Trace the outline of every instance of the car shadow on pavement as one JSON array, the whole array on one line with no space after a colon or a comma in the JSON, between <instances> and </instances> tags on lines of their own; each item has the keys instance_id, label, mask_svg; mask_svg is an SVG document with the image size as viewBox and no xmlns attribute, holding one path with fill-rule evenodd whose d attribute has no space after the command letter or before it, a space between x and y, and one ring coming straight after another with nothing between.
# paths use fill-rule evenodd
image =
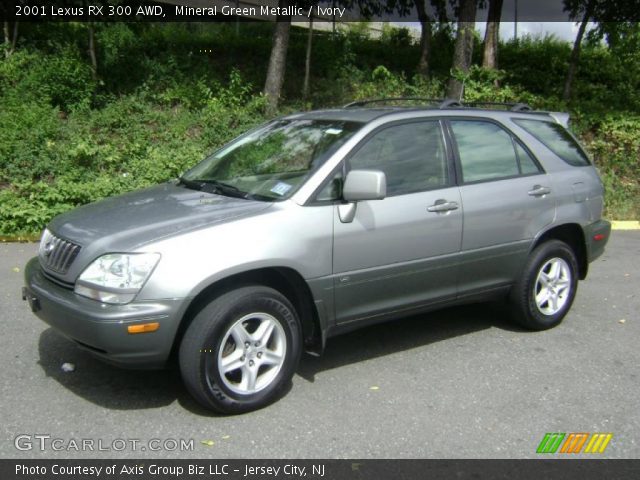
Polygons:
<instances>
[{"instance_id":1,"label":"car shadow on pavement","mask_svg":"<svg viewBox=\"0 0 640 480\"><path fill-rule=\"evenodd\" d=\"M104 363L78 347L75 343L50 328L42 332L39 339L39 363L46 375L76 395L101 407L116 410L136 410L156 408L166 406L177 400L182 407L194 414L209 417L218 415L198 405L190 396L183 385L177 368L145 371L121 369ZM458 307L384 323L361 329L330 339L323 357L304 355L296 374L312 383L317 373L334 368L404 351L494 327L505 330L524 331L511 323L502 309L489 304ZM62 371L63 363L71 363L76 368L71 372ZM286 395L292 385L288 385L282 395Z\"/></svg>"},{"instance_id":2,"label":"car shadow on pavement","mask_svg":"<svg viewBox=\"0 0 640 480\"><path fill-rule=\"evenodd\" d=\"M299 376L310 382L314 382L316 373L412 349L491 328L519 332L528 332L511 321L505 307L498 303L484 303L459 306L382 323L330 338L321 357L304 355L297 372Z\"/></svg>"},{"instance_id":3,"label":"car shadow on pavement","mask_svg":"<svg viewBox=\"0 0 640 480\"><path fill-rule=\"evenodd\" d=\"M101 407L117 410L131 410L155 408L169 405L181 395L188 395L184 390L179 375L174 369L160 370L128 370L105 364L77 346L74 342L59 334L50 328L42 332L39 339L39 364L47 375L75 394ZM65 363L70 363L76 368L70 372L64 372L61 366Z\"/></svg>"}]
</instances>

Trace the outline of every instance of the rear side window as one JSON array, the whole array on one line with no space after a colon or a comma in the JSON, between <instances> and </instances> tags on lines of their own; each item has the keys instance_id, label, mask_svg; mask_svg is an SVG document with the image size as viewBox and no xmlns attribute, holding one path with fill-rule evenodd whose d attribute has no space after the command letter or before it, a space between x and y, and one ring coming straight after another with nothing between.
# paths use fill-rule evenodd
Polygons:
<instances>
[{"instance_id":1,"label":"rear side window","mask_svg":"<svg viewBox=\"0 0 640 480\"><path fill-rule=\"evenodd\" d=\"M523 175L539 173L539 169L536 163L528 152L516 141L514 142L516 150L521 169L521 172Z\"/></svg>"},{"instance_id":2,"label":"rear side window","mask_svg":"<svg viewBox=\"0 0 640 480\"><path fill-rule=\"evenodd\" d=\"M501 128L492 123L481 121L455 120L450 122L456 141L462 169L463 182L467 183L486 180L492 180L519 175L518 161L511 136Z\"/></svg>"},{"instance_id":3,"label":"rear side window","mask_svg":"<svg viewBox=\"0 0 640 480\"><path fill-rule=\"evenodd\" d=\"M565 128L558 124L546 121L523 119L513 119L514 122L533 136L542 143L554 153L567 163L573 166L583 166L590 165L590 161L582 149L573 137Z\"/></svg>"}]
</instances>

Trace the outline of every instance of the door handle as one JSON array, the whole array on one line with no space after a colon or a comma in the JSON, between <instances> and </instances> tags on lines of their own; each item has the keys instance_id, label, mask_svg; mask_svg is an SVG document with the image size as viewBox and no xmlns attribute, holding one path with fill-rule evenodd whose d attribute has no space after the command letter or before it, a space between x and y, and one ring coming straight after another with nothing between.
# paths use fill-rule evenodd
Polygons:
<instances>
[{"instance_id":1,"label":"door handle","mask_svg":"<svg viewBox=\"0 0 640 480\"><path fill-rule=\"evenodd\" d=\"M458 209L459 207L458 202L449 202L444 199L438 199L432 206L427 207L427 211L430 212L440 213Z\"/></svg>"},{"instance_id":2,"label":"door handle","mask_svg":"<svg viewBox=\"0 0 640 480\"><path fill-rule=\"evenodd\" d=\"M551 193L551 189L549 187L545 187L540 185L534 185L533 189L529 191L528 190L528 195L538 197L546 195L550 193Z\"/></svg>"}]
</instances>

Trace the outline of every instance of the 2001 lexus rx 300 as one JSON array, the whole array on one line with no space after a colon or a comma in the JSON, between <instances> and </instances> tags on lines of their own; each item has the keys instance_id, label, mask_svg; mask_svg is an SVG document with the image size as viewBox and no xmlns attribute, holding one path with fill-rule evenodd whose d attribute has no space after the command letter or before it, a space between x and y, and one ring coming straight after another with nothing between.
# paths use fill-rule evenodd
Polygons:
<instances>
[{"instance_id":1,"label":"2001 lexus rx 300","mask_svg":"<svg viewBox=\"0 0 640 480\"><path fill-rule=\"evenodd\" d=\"M569 311L580 279L585 279L589 263L602 253L610 233L610 224L602 219L603 186L593 165L565 126L566 115L532 111L520 104L502 110L474 108L449 101L421 108L369 107L363 102L340 109L295 114L264 124L226 145L174 181L87 205L52 219L42 236L39 255L26 265L24 296L37 316L96 356L118 365L145 368L163 366L176 352L185 386L203 406L232 414L259 408L277 399L295 372L302 350L320 353L327 338L350 329L458 303L507 298L517 322L533 330L555 327Z\"/></svg>"}]
</instances>

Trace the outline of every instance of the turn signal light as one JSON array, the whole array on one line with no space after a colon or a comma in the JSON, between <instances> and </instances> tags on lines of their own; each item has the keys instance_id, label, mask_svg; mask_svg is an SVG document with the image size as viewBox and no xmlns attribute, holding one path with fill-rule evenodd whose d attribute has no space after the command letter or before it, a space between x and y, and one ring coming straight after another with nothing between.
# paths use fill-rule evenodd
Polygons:
<instances>
[{"instance_id":1,"label":"turn signal light","mask_svg":"<svg viewBox=\"0 0 640 480\"><path fill-rule=\"evenodd\" d=\"M159 328L159 322L152 322L154 323L149 323L133 325L128 326L127 329L129 334L145 333L157 331Z\"/></svg>"},{"instance_id":2,"label":"turn signal light","mask_svg":"<svg viewBox=\"0 0 640 480\"><path fill-rule=\"evenodd\" d=\"M594 241L600 241L604 239L605 237L605 235L603 234L597 234L593 236Z\"/></svg>"}]
</instances>

